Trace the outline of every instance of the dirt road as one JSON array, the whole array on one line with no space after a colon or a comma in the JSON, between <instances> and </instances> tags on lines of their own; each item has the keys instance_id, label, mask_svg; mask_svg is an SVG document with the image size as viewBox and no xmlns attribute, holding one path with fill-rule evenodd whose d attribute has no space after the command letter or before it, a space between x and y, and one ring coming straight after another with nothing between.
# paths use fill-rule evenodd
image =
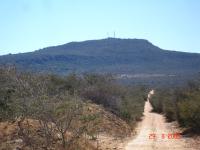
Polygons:
<instances>
[{"instance_id":1,"label":"dirt road","mask_svg":"<svg viewBox=\"0 0 200 150\"><path fill-rule=\"evenodd\" d=\"M136 137L126 145L126 150L195 150L195 149L190 147L192 146L188 140L188 139L182 137L173 139L170 135L168 138L168 134L172 134L175 133L179 132L173 123L166 123L164 116L160 114L155 113L151 113L152 107L149 101L150 96L155 92L151 91L148 96L148 98L145 104L143 120L138 124L137 133L138 133Z\"/></svg>"}]
</instances>

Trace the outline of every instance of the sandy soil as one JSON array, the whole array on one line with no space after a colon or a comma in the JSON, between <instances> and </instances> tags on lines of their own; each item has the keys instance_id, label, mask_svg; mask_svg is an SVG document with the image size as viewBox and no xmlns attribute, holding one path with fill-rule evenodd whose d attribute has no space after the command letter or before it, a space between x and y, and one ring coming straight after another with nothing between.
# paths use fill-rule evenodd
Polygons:
<instances>
[{"instance_id":1,"label":"sandy soil","mask_svg":"<svg viewBox=\"0 0 200 150\"><path fill-rule=\"evenodd\" d=\"M143 120L138 124L137 133L138 133L136 137L127 144L125 149L128 150L197 150L197 148L191 148L195 146L191 145L192 142L190 138L186 138L182 137L178 138L174 138L170 136L168 139L168 134L173 134L179 132L177 127L175 123L166 123L165 119L163 115L151 112L152 108L152 107L149 101L150 96L155 92L151 91L148 96L148 99L145 104ZM162 134L166 135L164 136L166 137L162 137ZM151 134L155 135L157 137L152 136Z\"/></svg>"},{"instance_id":2,"label":"sandy soil","mask_svg":"<svg viewBox=\"0 0 200 150\"><path fill-rule=\"evenodd\" d=\"M127 143L127 139L115 138L117 137L110 136L106 134L107 135L102 135L104 134L100 135L98 140L99 144L98 150L124 150L124 146L125 147Z\"/></svg>"}]
</instances>

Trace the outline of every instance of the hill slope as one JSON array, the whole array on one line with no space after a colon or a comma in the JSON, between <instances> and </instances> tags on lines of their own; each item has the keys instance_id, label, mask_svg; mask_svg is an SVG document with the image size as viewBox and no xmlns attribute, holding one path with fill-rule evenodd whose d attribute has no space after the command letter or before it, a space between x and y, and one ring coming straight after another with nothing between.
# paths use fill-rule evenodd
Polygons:
<instances>
[{"instance_id":1,"label":"hill slope","mask_svg":"<svg viewBox=\"0 0 200 150\"><path fill-rule=\"evenodd\" d=\"M14 64L23 68L36 71L44 71L57 73L62 74L72 72L74 71L79 72L90 72L88 71L97 72L109 72L123 74L123 73L127 74L150 73L170 74L192 72L198 72L200 69L200 54L180 52L163 50L155 46L146 40L140 39L123 39L109 38L108 39L85 41L81 42L73 42L62 45L50 47L38 50L34 52L0 56L0 64Z\"/></svg>"}]
</instances>

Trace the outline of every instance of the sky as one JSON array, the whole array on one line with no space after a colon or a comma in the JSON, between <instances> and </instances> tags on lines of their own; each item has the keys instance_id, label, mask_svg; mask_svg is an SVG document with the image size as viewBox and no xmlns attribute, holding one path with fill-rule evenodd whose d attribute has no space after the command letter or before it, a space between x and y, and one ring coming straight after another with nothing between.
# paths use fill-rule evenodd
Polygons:
<instances>
[{"instance_id":1,"label":"sky","mask_svg":"<svg viewBox=\"0 0 200 150\"><path fill-rule=\"evenodd\" d=\"M148 40L157 46L164 49L191 52L196 52L200 53L200 0L0 0L0 55L11 53L13 54L27 52L50 46L61 45L73 41L80 41L96 39L101 39L114 36L115 31L115 38L139 38Z\"/></svg>"}]
</instances>

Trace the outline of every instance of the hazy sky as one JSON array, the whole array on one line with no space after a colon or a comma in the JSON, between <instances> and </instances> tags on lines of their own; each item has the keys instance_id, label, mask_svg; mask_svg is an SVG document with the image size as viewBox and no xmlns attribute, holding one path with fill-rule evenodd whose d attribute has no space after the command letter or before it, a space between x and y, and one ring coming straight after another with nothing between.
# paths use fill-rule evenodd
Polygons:
<instances>
[{"instance_id":1,"label":"hazy sky","mask_svg":"<svg viewBox=\"0 0 200 150\"><path fill-rule=\"evenodd\" d=\"M44 47L62 44L72 41L77 41L106 38L108 35L112 37L115 30L117 38L138 38L147 39L154 44L164 49L194 52L200 52L200 0L0 0L0 55L10 53L26 52L36 50Z\"/></svg>"}]
</instances>

